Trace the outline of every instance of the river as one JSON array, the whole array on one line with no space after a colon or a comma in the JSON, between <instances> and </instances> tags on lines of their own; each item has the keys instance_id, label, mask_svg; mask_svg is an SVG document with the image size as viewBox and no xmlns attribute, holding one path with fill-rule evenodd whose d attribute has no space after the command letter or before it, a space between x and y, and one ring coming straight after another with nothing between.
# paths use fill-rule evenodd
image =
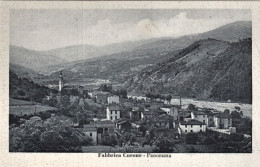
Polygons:
<instances>
[{"instance_id":1,"label":"river","mask_svg":"<svg viewBox=\"0 0 260 167\"><path fill-rule=\"evenodd\" d=\"M197 107L204 108L212 108L220 111L224 111L225 109L229 109L231 112L236 109L234 108L237 106L241 108L241 110L245 116L252 117L252 104L233 103L222 102L204 101L192 99L184 98L182 98L182 104L185 109L189 104L193 104L197 106ZM173 105L178 105L180 103L180 99L171 99L171 102L169 102Z\"/></svg>"}]
</instances>

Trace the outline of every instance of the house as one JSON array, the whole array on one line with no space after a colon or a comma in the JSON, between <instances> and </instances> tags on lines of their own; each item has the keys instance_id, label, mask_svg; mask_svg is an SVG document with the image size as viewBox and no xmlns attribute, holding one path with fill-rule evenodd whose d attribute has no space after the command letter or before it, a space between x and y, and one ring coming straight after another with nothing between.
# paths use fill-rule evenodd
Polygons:
<instances>
[{"instance_id":1,"label":"house","mask_svg":"<svg viewBox=\"0 0 260 167\"><path fill-rule=\"evenodd\" d=\"M180 121L179 124L179 134L195 133L202 132L206 132L206 123L204 123L194 119L190 119L192 120L184 121Z\"/></svg>"},{"instance_id":2,"label":"house","mask_svg":"<svg viewBox=\"0 0 260 167\"><path fill-rule=\"evenodd\" d=\"M129 112L130 119L134 121L137 121L141 120L141 113L143 109L139 107L135 106L136 107L132 107L132 108Z\"/></svg>"},{"instance_id":3,"label":"house","mask_svg":"<svg viewBox=\"0 0 260 167\"><path fill-rule=\"evenodd\" d=\"M83 125L83 133L88 136L92 139L92 142L95 146L97 143L97 129L95 125L91 124L85 124L87 125Z\"/></svg>"},{"instance_id":4,"label":"house","mask_svg":"<svg viewBox=\"0 0 260 167\"><path fill-rule=\"evenodd\" d=\"M137 129L141 127L141 126L145 126L146 125L146 121L142 120L141 121L133 122L132 121L131 125L133 128L137 128Z\"/></svg>"},{"instance_id":5,"label":"house","mask_svg":"<svg viewBox=\"0 0 260 167\"><path fill-rule=\"evenodd\" d=\"M178 109L176 107L166 106L162 106L164 107L160 107L160 109L166 112L166 113L174 118L174 120L177 120L178 114Z\"/></svg>"},{"instance_id":6,"label":"house","mask_svg":"<svg viewBox=\"0 0 260 167\"><path fill-rule=\"evenodd\" d=\"M101 141L104 134L114 133L115 128L115 124L111 121L107 120L98 120L93 122L92 122L89 124L87 124L83 125L83 132L87 135L92 138L93 144L99 144Z\"/></svg>"},{"instance_id":7,"label":"house","mask_svg":"<svg viewBox=\"0 0 260 167\"><path fill-rule=\"evenodd\" d=\"M203 112L199 111L192 111L191 114L191 119L193 119L197 120L206 124L207 120L207 114Z\"/></svg>"},{"instance_id":8,"label":"house","mask_svg":"<svg viewBox=\"0 0 260 167\"><path fill-rule=\"evenodd\" d=\"M130 121L124 118L120 118L114 121L116 128L116 129L121 130L130 130L131 128L131 123L129 122Z\"/></svg>"},{"instance_id":9,"label":"house","mask_svg":"<svg viewBox=\"0 0 260 167\"><path fill-rule=\"evenodd\" d=\"M106 115L107 113L107 120L115 121L116 120L120 118L121 114L120 115L121 110L119 106L115 105L109 105L111 106L107 106Z\"/></svg>"},{"instance_id":10,"label":"house","mask_svg":"<svg viewBox=\"0 0 260 167\"><path fill-rule=\"evenodd\" d=\"M107 98L111 95L107 92L101 92L101 91L95 95L96 101L98 103L103 104L107 104Z\"/></svg>"},{"instance_id":11,"label":"house","mask_svg":"<svg viewBox=\"0 0 260 167\"><path fill-rule=\"evenodd\" d=\"M206 123L207 127L214 127L214 114L212 113L207 113L207 119Z\"/></svg>"},{"instance_id":12,"label":"house","mask_svg":"<svg viewBox=\"0 0 260 167\"><path fill-rule=\"evenodd\" d=\"M107 97L107 100L108 104L119 104L119 96L114 96L116 95Z\"/></svg>"},{"instance_id":13,"label":"house","mask_svg":"<svg viewBox=\"0 0 260 167\"><path fill-rule=\"evenodd\" d=\"M178 113L177 120L178 121L184 121L191 120L191 113L187 111L181 111Z\"/></svg>"},{"instance_id":14,"label":"house","mask_svg":"<svg viewBox=\"0 0 260 167\"><path fill-rule=\"evenodd\" d=\"M147 121L147 125L157 128L161 128L172 129L173 127L173 118L170 116L166 114L160 114L162 115L152 117L148 119L147 119L146 123Z\"/></svg>"},{"instance_id":15,"label":"house","mask_svg":"<svg viewBox=\"0 0 260 167\"><path fill-rule=\"evenodd\" d=\"M153 109L151 108L148 110L145 109L145 110L141 112L141 119L143 120L151 118L155 116L157 116L161 114L162 114L166 113L160 109Z\"/></svg>"},{"instance_id":16,"label":"house","mask_svg":"<svg viewBox=\"0 0 260 167\"><path fill-rule=\"evenodd\" d=\"M229 129L227 128L232 127L232 118L230 114L224 113L221 113L214 115L214 127L218 129Z\"/></svg>"}]
</instances>

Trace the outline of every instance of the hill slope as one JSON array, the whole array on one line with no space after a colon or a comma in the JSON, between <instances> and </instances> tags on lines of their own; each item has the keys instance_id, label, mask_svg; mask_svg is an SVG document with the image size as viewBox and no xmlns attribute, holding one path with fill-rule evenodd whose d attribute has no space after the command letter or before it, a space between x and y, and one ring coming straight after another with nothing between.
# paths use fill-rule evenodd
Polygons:
<instances>
[{"instance_id":1,"label":"hill slope","mask_svg":"<svg viewBox=\"0 0 260 167\"><path fill-rule=\"evenodd\" d=\"M231 43L212 39L198 41L173 56L168 60L164 62L142 70L143 71L131 78L126 82L124 83L124 87L128 89L128 91L137 92L157 91L162 93L169 92L175 95L180 95L188 97L196 97L202 99L226 100L230 99L235 101L251 103L252 99L252 71L251 67L252 61L252 56L251 39L246 39L242 41Z\"/></svg>"},{"instance_id":2,"label":"hill slope","mask_svg":"<svg viewBox=\"0 0 260 167\"><path fill-rule=\"evenodd\" d=\"M51 93L49 92L56 91L43 86L42 86L27 79L28 78L23 78L17 76L14 72L10 71L9 72L9 97L11 98L24 100L28 101L32 100L37 102L41 102L45 95L47 95Z\"/></svg>"},{"instance_id":3,"label":"hill slope","mask_svg":"<svg viewBox=\"0 0 260 167\"><path fill-rule=\"evenodd\" d=\"M35 82L45 76L42 76L44 75L39 74L35 71L31 69L27 68L26 67L11 63L9 65L9 70L16 74L20 77L22 78L26 78L34 81Z\"/></svg>"},{"instance_id":4,"label":"hill slope","mask_svg":"<svg viewBox=\"0 0 260 167\"><path fill-rule=\"evenodd\" d=\"M10 63L16 64L28 68L32 69L36 71L40 68L62 63L65 63L66 61L62 59L55 57L55 56L43 54L37 51L35 51L11 45L9 47Z\"/></svg>"}]
</instances>

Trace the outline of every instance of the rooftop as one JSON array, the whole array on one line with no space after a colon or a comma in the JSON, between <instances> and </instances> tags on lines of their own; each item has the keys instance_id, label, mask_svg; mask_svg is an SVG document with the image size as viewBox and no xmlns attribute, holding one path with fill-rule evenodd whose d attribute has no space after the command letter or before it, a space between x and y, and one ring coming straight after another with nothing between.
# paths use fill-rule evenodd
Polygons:
<instances>
[{"instance_id":1,"label":"rooftop","mask_svg":"<svg viewBox=\"0 0 260 167\"><path fill-rule=\"evenodd\" d=\"M151 117L153 118L148 119L149 122L165 122L170 120L171 118L172 120L172 117L166 114L160 114L162 115Z\"/></svg>"},{"instance_id":2,"label":"rooftop","mask_svg":"<svg viewBox=\"0 0 260 167\"><path fill-rule=\"evenodd\" d=\"M120 109L120 107L115 105L112 105L108 106L109 110L115 111L119 111Z\"/></svg>"},{"instance_id":3,"label":"rooftop","mask_svg":"<svg viewBox=\"0 0 260 167\"><path fill-rule=\"evenodd\" d=\"M193 111L194 115L206 115L206 113L199 111L194 111L194 113Z\"/></svg>"},{"instance_id":4,"label":"rooftop","mask_svg":"<svg viewBox=\"0 0 260 167\"><path fill-rule=\"evenodd\" d=\"M206 124L197 120L193 119L192 120L186 121L181 121L180 124L183 125L206 125Z\"/></svg>"},{"instance_id":5,"label":"rooftop","mask_svg":"<svg viewBox=\"0 0 260 167\"><path fill-rule=\"evenodd\" d=\"M120 118L114 121L114 122L118 124L123 124L130 121L126 120L128 119L122 118Z\"/></svg>"},{"instance_id":6,"label":"rooftop","mask_svg":"<svg viewBox=\"0 0 260 167\"><path fill-rule=\"evenodd\" d=\"M85 124L84 126L83 124L83 131L95 131L98 129L94 126L96 125L89 124Z\"/></svg>"}]
</instances>

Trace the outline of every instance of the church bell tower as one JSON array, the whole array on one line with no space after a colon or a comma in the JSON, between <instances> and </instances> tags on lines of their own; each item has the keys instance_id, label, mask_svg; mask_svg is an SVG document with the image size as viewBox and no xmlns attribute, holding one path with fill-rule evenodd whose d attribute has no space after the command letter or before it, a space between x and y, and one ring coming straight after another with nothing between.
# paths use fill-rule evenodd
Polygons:
<instances>
[{"instance_id":1,"label":"church bell tower","mask_svg":"<svg viewBox=\"0 0 260 167\"><path fill-rule=\"evenodd\" d=\"M59 91L61 91L62 90L64 85L62 72L60 72L59 81Z\"/></svg>"}]
</instances>

